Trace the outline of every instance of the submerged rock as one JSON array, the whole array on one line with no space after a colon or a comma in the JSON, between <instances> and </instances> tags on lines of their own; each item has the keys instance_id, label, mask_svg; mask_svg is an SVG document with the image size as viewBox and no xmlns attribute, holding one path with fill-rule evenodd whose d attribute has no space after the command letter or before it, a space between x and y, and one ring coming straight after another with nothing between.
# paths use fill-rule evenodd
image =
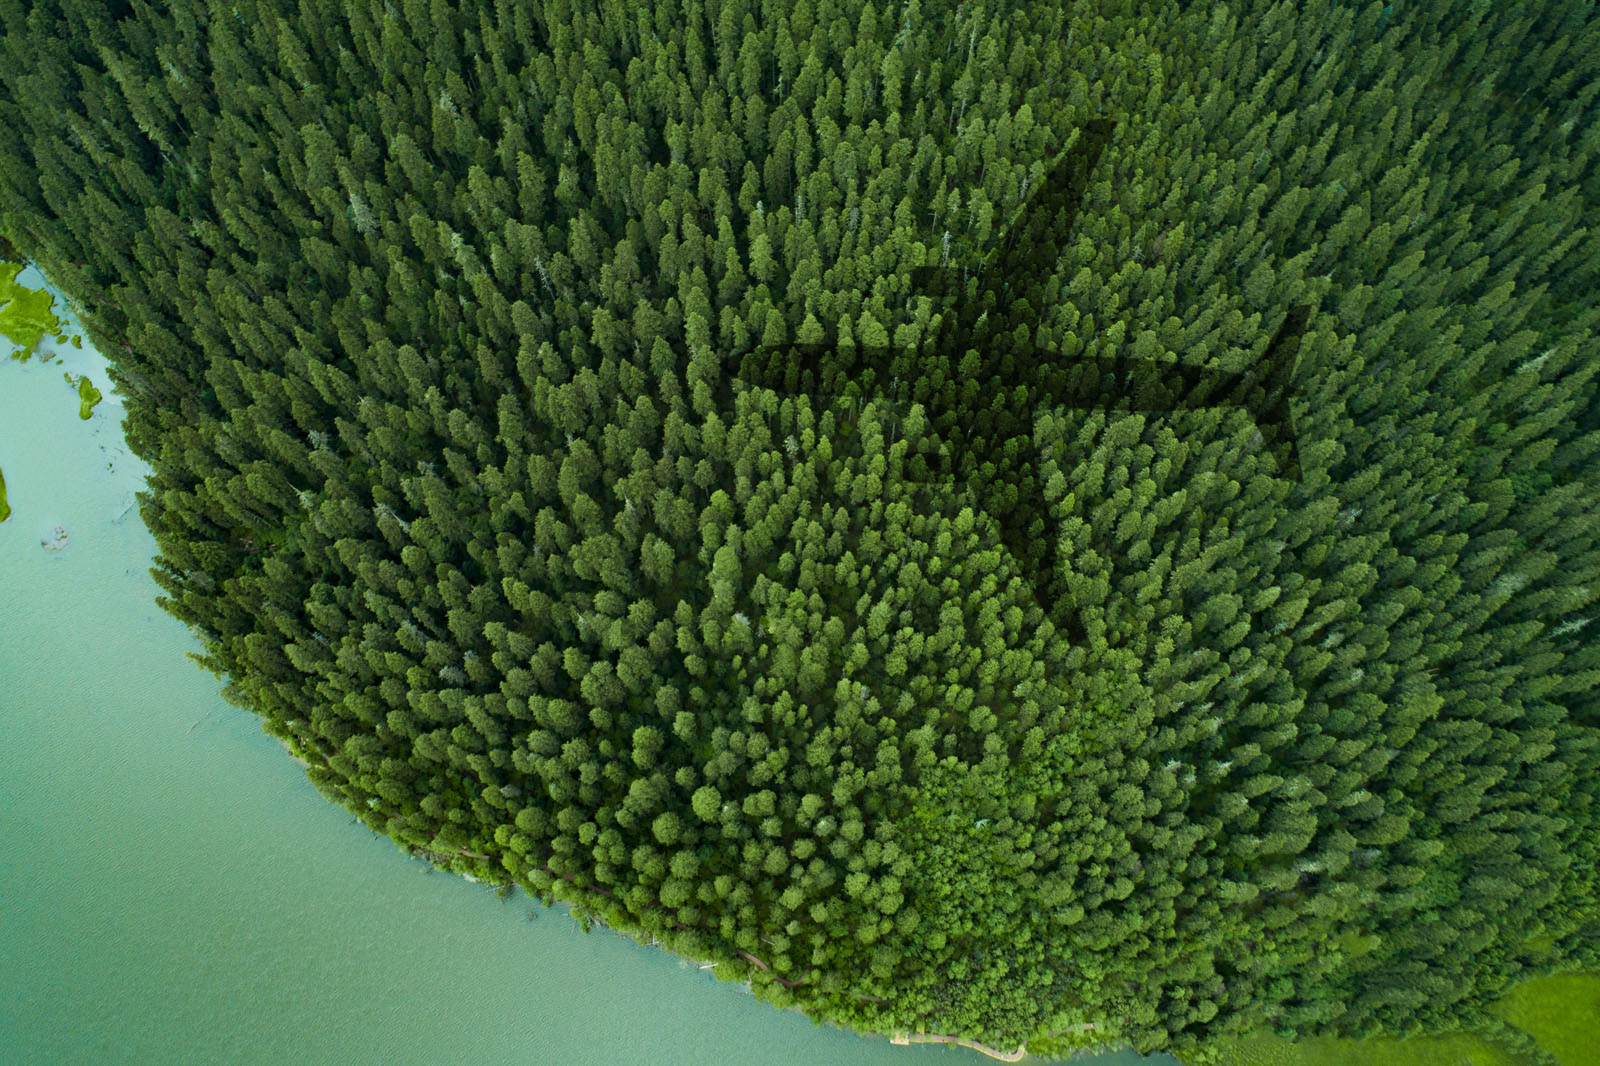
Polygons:
<instances>
[{"instance_id":1,"label":"submerged rock","mask_svg":"<svg viewBox=\"0 0 1600 1066\"><path fill-rule=\"evenodd\" d=\"M69 536L64 527L58 524L54 527L52 531L40 539L41 547L48 551L61 552L68 544Z\"/></svg>"}]
</instances>

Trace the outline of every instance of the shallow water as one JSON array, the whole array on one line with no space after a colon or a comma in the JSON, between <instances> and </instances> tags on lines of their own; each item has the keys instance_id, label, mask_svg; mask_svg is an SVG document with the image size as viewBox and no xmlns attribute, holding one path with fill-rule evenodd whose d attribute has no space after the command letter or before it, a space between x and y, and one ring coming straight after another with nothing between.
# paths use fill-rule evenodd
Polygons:
<instances>
[{"instance_id":1,"label":"shallow water","mask_svg":"<svg viewBox=\"0 0 1600 1066\"><path fill-rule=\"evenodd\" d=\"M149 469L127 451L120 428L123 409L97 352L46 340L40 351L62 355L62 363L0 363L0 458L14 515L0 526L0 1064L7 1066L248 1066L512 1064L886 1066L991 1062L972 1051L936 1046L896 1047L771 1008L666 953L602 931L584 937L562 907L526 920L531 904L426 868L325 801L254 717L220 699L218 682L185 657L199 647L185 627L155 606L160 590L148 573L155 542L130 504ZM63 371L88 375L106 398L85 423ZM1174 1062L1122 1053L1088 1060L1100 1066ZM41 547L59 524L69 536L59 553ZM44 286L32 267L18 281Z\"/></svg>"}]
</instances>

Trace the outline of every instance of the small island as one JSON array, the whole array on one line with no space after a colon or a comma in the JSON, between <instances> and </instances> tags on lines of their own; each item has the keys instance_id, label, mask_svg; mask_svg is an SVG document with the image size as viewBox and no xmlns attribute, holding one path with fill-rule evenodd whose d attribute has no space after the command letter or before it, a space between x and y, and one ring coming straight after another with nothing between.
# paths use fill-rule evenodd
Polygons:
<instances>
[{"instance_id":1,"label":"small island","mask_svg":"<svg viewBox=\"0 0 1600 1066\"><path fill-rule=\"evenodd\" d=\"M64 377L68 384L76 386L80 400L79 418L86 421L90 419L94 407L100 403L103 397L99 390L94 387L92 383L86 375L74 375L70 372L65 372Z\"/></svg>"}]
</instances>

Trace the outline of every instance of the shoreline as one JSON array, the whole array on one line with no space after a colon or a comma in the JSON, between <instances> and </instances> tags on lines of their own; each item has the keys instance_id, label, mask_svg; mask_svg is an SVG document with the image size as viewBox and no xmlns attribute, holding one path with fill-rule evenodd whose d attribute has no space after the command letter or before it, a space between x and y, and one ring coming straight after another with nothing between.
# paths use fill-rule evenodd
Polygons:
<instances>
[{"instance_id":1,"label":"shoreline","mask_svg":"<svg viewBox=\"0 0 1600 1066\"><path fill-rule=\"evenodd\" d=\"M275 737L294 762L304 769L309 767L309 762L294 752L287 741L280 737Z\"/></svg>"},{"instance_id":2,"label":"shoreline","mask_svg":"<svg viewBox=\"0 0 1600 1066\"><path fill-rule=\"evenodd\" d=\"M1003 1051L970 1039L946 1034L911 1033L906 1030L881 1031L873 1032L825 1020L821 1024L846 1032L868 1037L887 1037L891 1045L902 1046L926 1043L946 1044L968 1048L1000 1062L1017 1062L1029 1056L1026 1040L1014 1051ZM641 946L658 948L668 955L698 965L700 970L714 969L724 963L714 960L697 960L673 951L668 945L650 936L647 941L633 931L614 928L595 916L593 921L607 931ZM1083 1022L1043 1035L1052 1036L1098 1031L1096 1022ZM310 764L295 752L286 739L275 737L292 760L302 768L309 768ZM1107 1044L1074 1049L1074 1057L1084 1052L1098 1054L1116 1051L1117 1045ZM779 1009L793 1012L814 1022L820 1021L796 1003ZM755 995L750 979L735 983L747 995ZM554 902L567 905L569 917L577 918L571 911L576 902L556 896ZM769 969L760 960L741 952L761 970ZM468 883L481 884L481 880L469 874L459 874Z\"/></svg>"}]
</instances>

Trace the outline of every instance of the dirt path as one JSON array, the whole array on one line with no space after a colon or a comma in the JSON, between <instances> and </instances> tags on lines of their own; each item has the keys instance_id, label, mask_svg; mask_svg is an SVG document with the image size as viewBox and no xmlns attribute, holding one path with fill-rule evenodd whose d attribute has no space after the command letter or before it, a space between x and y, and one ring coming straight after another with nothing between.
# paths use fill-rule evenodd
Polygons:
<instances>
[{"instance_id":1,"label":"dirt path","mask_svg":"<svg viewBox=\"0 0 1600 1066\"><path fill-rule=\"evenodd\" d=\"M949 1043L969 1048L999 1061L1010 1062L1020 1061L1026 1055L1026 1045L1021 1045L1015 1052L1004 1052L967 1039L947 1035L927 1034L912 1035L902 1031L894 1034L891 1038L891 1043L897 1045L907 1045L917 1043ZM1072 1026L1066 1029L1053 1031L1050 1035L1056 1035L1074 1032L1094 1032L1096 1028L1094 1023L1088 1022Z\"/></svg>"},{"instance_id":2,"label":"dirt path","mask_svg":"<svg viewBox=\"0 0 1600 1066\"><path fill-rule=\"evenodd\" d=\"M1006 1062L1017 1062L1025 1056L1025 1045L1012 1052L1003 1052L970 1040L946 1035L921 1034L911 1035L902 1032L891 1036L891 1044L902 1045L918 1043L949 1043L969 1048L995 1059Z\"/></svg>"}]
</instances>

